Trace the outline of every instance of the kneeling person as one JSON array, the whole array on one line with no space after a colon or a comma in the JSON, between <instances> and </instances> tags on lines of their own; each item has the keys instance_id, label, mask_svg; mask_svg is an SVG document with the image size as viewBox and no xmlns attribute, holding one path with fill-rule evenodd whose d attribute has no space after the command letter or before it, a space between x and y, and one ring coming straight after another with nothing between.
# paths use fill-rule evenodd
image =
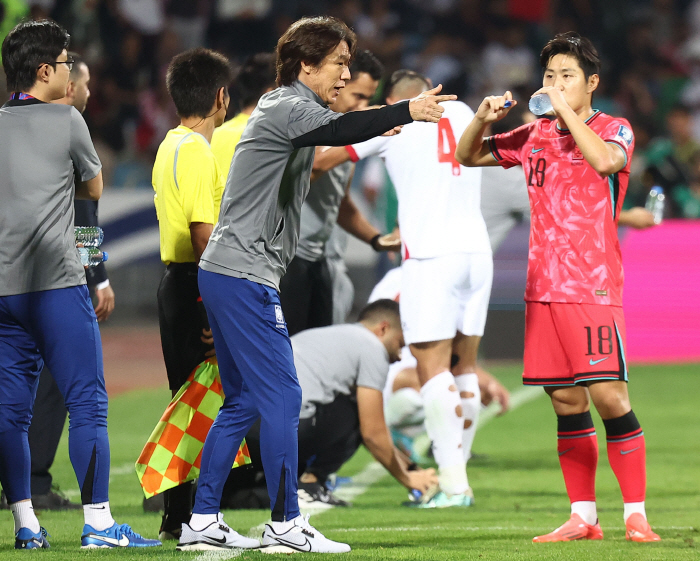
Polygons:
<instances>
[{"instance_id":1,"label":"kneeling person","mask_svg":"<svg viewBox=\"0 0 700 561\"><path fill-rule=\"evenodd\" d=\"M412 470L408 460L394 445L384 417L383 392L390 363L398 361L404 344L398 303L384 298L369 304L360 314L358 323L328 326L304 331L291 338L298 379L302 389L302 404L299 423L299 497L307 503L321 502L337 505L347 504L332 495L326 486L327 477L338 470L355 452L363 442L373 456L405 487L424 492L438 484L434 469ZM254 466L262 466L255 458L260 455L259 425L255 425L246 437ZM245 476L242 470L233 470L227 486L229 492L239 490L246 485L240 478Z\"/></svg>"}]
</instances>

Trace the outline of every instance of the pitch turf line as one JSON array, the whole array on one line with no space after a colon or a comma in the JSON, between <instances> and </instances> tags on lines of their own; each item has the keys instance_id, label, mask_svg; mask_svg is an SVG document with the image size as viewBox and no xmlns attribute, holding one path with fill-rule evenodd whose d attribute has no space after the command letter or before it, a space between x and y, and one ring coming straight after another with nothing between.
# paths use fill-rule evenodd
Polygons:
<instances>
[{"instance_id":1,"label":"pitch turf line","mask_svg":"<svg viewBox=\"0 0 700 561\"><path fill-rule=\"evenodd\" d=\"M340 487L334 493L337 497L349 502L366 492L368 488L390 474L377 461L371 461L363 470L353 477L350 485ZM546 394L540 387L526 386L512 392L510 402L510 412ZM227 551L202 553L195 557L192 561L213 561L230 559L240 556L243 550L238 549ZM500 408L499 404L493 403L480 413L477 431L498 415ZM335 507L326 504L313 507L305 508L300 505L300 509L305 514L318 514ZM265 522L250 529L246 536L257 539L265 528ZM478 528L482 530L518 530L529 531L529 528L516 528L494 527L492 528ZM355 528L335 529L334 532L352 532L360 530ZM396 528L396 532L422 530L417 528ZM371 528L370 531L391 531L391 528ZM477 528L469 528L469 530L477 531ZM531 531L537 531L542 529L538 528ZM437 530L442 529L435 526Z\"/></svg>"}]
</instances>

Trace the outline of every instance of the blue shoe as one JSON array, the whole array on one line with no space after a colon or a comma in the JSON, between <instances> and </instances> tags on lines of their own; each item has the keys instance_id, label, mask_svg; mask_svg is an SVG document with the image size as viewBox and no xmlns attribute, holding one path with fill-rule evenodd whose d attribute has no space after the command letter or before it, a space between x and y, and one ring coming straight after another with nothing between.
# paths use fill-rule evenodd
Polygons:
<instances>
[{"instance_id":1,"label":"blue shoe","mask_svg":"<svg viewBox=\"0 0 700 561\"><path fill-rule=\"evenodd\" d=\"M116 523L111 527L102 531L98 531L89 525L85 524L81 538L81 548L85 549L98 548L137 547L150 547L161 546L162 544L159 540L147 539L136 533L127 524L119 525Z\"/></svg>"},{"instance_id":2,"label":"blue shoe","mask_svg":"<svg viewBox=\"0 0 700 561\"><path fill-rule=\"evenodd\" d=\"M46 538L48 535L47 531L41 526L39 533L33 533L29 528L23 527L16 534L15 549L26 549L51 548Z\"/></svg>"}]
</instances>

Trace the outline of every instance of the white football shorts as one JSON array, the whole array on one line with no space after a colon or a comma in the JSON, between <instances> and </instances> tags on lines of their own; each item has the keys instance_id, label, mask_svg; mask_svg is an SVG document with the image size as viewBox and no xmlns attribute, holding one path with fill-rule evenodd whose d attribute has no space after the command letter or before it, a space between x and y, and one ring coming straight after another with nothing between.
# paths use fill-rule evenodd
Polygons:
<instances>
[{"instance_id":1,"label":"white football shorts","mask_svg":"<svg viewBox=\"0 0 700 561\"><path fill-rule=\"evenodd\" d=\"M467 336L483 336L493 277L493 256L489 253L457 253L426 259L407 259L402 265L401 289L399 302L405 342L409 344L450 339L454 337L458 331Z\"/></svg>"}]
</instances>

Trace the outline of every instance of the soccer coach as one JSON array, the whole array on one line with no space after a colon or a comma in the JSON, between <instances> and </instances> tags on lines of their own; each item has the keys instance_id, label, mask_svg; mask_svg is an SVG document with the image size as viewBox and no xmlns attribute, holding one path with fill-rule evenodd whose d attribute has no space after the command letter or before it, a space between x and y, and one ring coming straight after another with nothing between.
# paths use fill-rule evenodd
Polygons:
<instances>
[{"instance_id":1,"label":"soccer coach","mask_svg":"<svg viewBox=\"0 0 700 561\"><path fill-rule=\"evenodd\" d=\"M342 22L329 16L297 20L277 42L277 88L263 96L252 114L236 150L229 173L218 222L200 262L199 286L212 328L226 399L204 445L198 491L189 527L184 524L180 548L225 547L225 532L217 528L222 490L234 458L236 448L252 424L261 417L261 452L272 508L272 522L265 527L262 545L272 551L346 552L350 547L327 539L300 515L297 499L297 431L302 396L294 365L292 351L278 295L279 282L295 253L299 235L301 206L308 192L315 145L340 146L372 138L414 120L438 122L443 110L437 103L457 98L453 96L437 96L440 86L409 101L378 109L340 114L329 109L350 76L348 67L356 46L356 35Z\"/></svg>"}]
</instances>

